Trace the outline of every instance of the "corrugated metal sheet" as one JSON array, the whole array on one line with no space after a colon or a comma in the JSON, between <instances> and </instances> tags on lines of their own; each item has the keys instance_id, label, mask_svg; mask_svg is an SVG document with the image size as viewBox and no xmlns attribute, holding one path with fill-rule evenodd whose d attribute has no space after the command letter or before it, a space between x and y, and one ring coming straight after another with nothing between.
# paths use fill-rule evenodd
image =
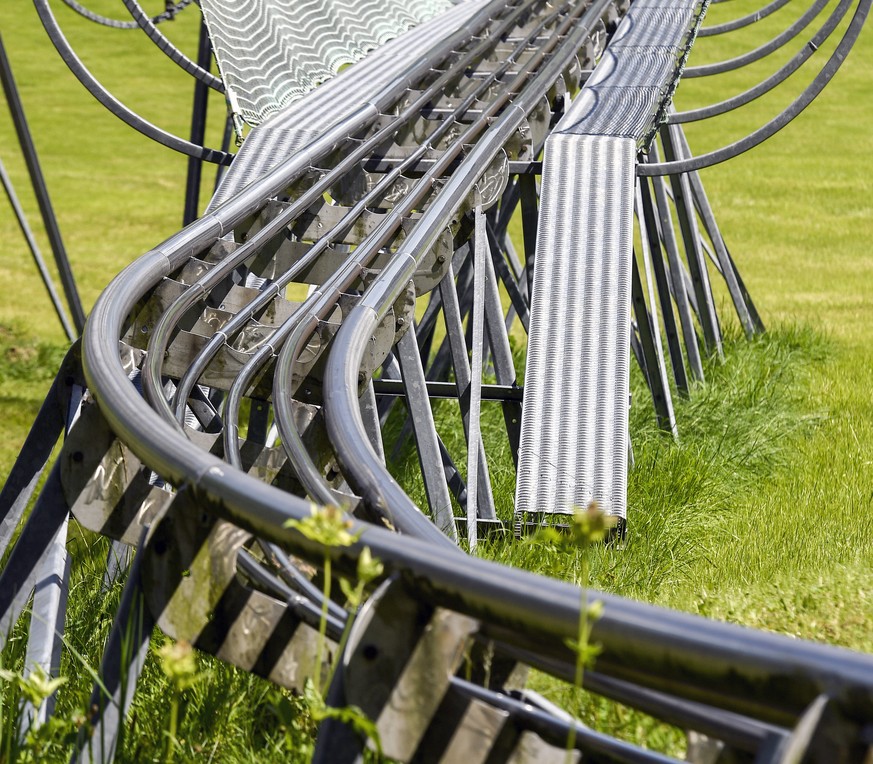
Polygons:
<instances>
[{"instance_id":1,"label":"corrugated metal sheet","mask_svg":"<svg viewBox=\"0 0 873 764\"><path fill-rule=\"evenodd\" d=\"M526 513L567 512L595 501L608 513L626 518L631 297L630 266L633 255L633 209L637 152L651 139L672 96L707 3L699 0L637 0L621 23L596 69L546 144L541 192L515 510L521 520Z\"/></svg>"},{"instance_id":2,"label":"corrugated metal sheet","mask_svg":"<svg viewBox=\"0 0 873 764\"><path fill-rule=\"evenodd\" d=\"M250 133L209 206L210 211L251 182L271 170L283 160L366 103L370 94L397 77L421 51L454 32L487 1L468 0L390 41L359 63L272 115Z\"/></svg>"},{"instance_id":3,"label":"corrugated metal sheet","mask_svg":"<svg viewBox=\"0 0 873 764\"><path fill-rule=\"evenodd\" d=\"M581 142L576 136L557 135L548 141L545 153L537 252L544 255L537 258L532 302L516 501L516 512L568 511L596 499L606 511L624 515L626 493L630 312L630 259L626 256L633 242L633 206L636 146L631 138L591 137ZM579 178L596 179L596 194L588 183L579 182Z\"/></svg>"},{"instance_id":4,"label":"corrugated metal sheet","mask_svg":"<svg viewBox=\"0 0 873 764\"><path fill-rule=\"evenodd\" d=\"M338 73L342 66L355 63L377 48L411 28L452 8L452 0L202 0L201 5L232 109L252 125L258 124Z\"/></svg>"}]
</instances>

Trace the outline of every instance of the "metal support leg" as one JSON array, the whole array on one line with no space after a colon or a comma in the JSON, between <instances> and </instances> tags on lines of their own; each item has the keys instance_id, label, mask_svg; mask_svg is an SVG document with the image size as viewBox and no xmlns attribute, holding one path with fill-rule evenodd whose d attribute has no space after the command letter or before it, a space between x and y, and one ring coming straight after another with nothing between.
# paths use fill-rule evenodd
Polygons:
<instances>
[{"instance_id":1,"label":"metal support leg","mask_svg":"<svg viewBox=\"0 0 873 764\"><path fill-rule=\"evenodd\" d=\"M375 395L373 382L371 378L360 399L360 405L363 421L371 444L374 450L384 464L385 462L385 453L381 433L381 429Z\"/></svg>"},{"instance_id":2,"label":"metal support leg","mask_svg":"<svg viewBox=\"0 0 873 764\"><path fill-rule=\"evenodd\" d=\"M90 730L83 726L71 761L111 763L120 743L126 712L130 707L138 679L144 665L155 621L146 604L142 586L141 567L145 539L143 538L132 566L101 662L98 679L95 683L89 704L90 714Z\"/></svg>"},{"instance_id":3,"label":"metal support leg","mask_svg":"<svg viewBox=\"0 0 873 764\"><path fill-rule=\"evenodd\" d=\"M101 586L101 591L105 593L128 571L132 560L133 552L133 548L122 541L112 540L109 551L107 555L106 565Z\"/></svg>"},{"instance_id":4,"label":"metal support leg","mask_svg":"<svg viewBox=\"0 0 873 764\"><path fill-rule=\"evenodd\" d=\"M36 670L40 670L47 676L55 678L59 676L65 617L69 590L70 559L66 549L68 522L67 518L59 530L37 571L24 668L27 675ZM27 702L22 709L22 730L34 729L46 722L53 713L56 699L53 693L38 708Z\"/></svg>"},{"instance_id":5,"label":"metal support leg","mask_svg":"<svg viewBox=\"0 0 873 764\"><path fill-rule=\"evenodd\" d=\"M443 303L447 334L455 375L465 434L467 438L468 452L474 447L471 440L470 417L471 393L471 372L462 320L462 313L454 283L451 267L440 284ZM486 457L480 441L477 445L479 452L476 460L478 485L481 491L477 498L478 517L485 519L495 519L496 515ZM469 504L471 474L467 474Z\"/></svg>"},{"instance_id":6,"label":"metal support leg","mask_svg":"<svg viewBox=\"0 0 873 764\"><path fill-rule=\"evenodd\" d=\"M721 272L727 286L739 318L747 336L764 331L764 326L750 296L745 287L727 248L698 172L693 172L688 175L694 202L708 236L712 242ZM682 127L678 125L674 134L685 156L690 156L690 148Z\"/></svg>"},{"instance_id":7,"label":"metal support leg","mask_svg":"<svg viewBox=\"0 0 873 764\"><path fill-rule=\"evenodd\" d=\"M4 165L0 159L0 179L24 237L60 322L69 340L73 341L76 336L76 332L71 324L70 320L57 292L42 255L19 201Z\"/></svg>"},{"instance_id":8,"label":"metal support leg","mask_svg":"<svg viewBox=\"0 0 873 764\"><path fill-rule=\"evenodd\" d=\"M636 254L631 261L632 291L632 300L638 328L642 355L645 360L645 369L648 383L651 393L659 427L676 435L676 424L660 340L656 333L656 326L648 309L641 279Z\"/></svg>"},{"instance_id":9,"label":"metal support leg","mask_svg":"<svg viewBox=\"0 0 873 764\"><path fill-rule=\"evenodd\" d=\"M699 233L687 175L682 174L670 177L681 233L684 243L688 265L698 305L700 322L703 329L705 347L710 352L715 352L723 359L723 352L720 328L716 312L707 268L701 250ZM668 127L662 130L662 139L667 160L672 162L683 155L677 149L672 128Z\"/></svg>"},{"instance_id":10,"label":"metal support leg","mask_svg":"<svg viewBox=\"0 0 873 764\"><path fill-rule=\"evenodd\" d=\"M659 216L660 229L668 256L672 288L679 315L689 363L693 377L701 382L705 379L693 319L684 281L682 277L682 268L668 203L663 179L655 178L653 183L655 191L655 198ZM657 153L653 146L650 156L653 161L657 161Z\"/></svg>"},{"instance_id":11,"label":"metal support leg","mask_svg":"<svg viewBox=\"0 0 873 764\"><path fill-rule=\"evenodd\" d=\"M416 442L428 500L435 523L449 538L458 541L450 497L444 476L436 431L415 335L414 330L411 326L396 345L396 354L400 365L408 409Z\"/></svg>"},{"instance_id":12,"label":"metal support leg","mask_svg":"<svg viewBox=\"0 0 873 764\"><path fill-rule=\"evenodd\" d=\"M691 189L697 209L712 243L721 270L743 329L748 337L764 331L764 326L756 309L740 278L715 219L713 212L698 173L690 173Z\"/></svg>"},{"instance_id":13,"label":"metal support leg","mask_svg":"<svg viewBox=\"0 0 873 764\"><path fill-rule=\"evenodd\" d=\"M202 174L203 160L189 156L188 163L184 211L183 218L183 226L186 226L198 217L199 200ZM208 102L209 88L207 84L201 80L196 80L195 85L192 112L191 135L190 139L192 144L203 145L205 138L205 131ZM205 21L201 21L199 39L197 64L203 69L209 70L211 57L211 46L206 27Z\"/></svg>"},{"instance_id":14,"label":"metal support leg","mask_svg":"<svg viewBox=\"0 0 873 764\"><path fill-rule=\"evenodd\" d=\"M81 334L85 321L85 315L45 182L9 61L0 35L0 77L18 138L25 160L55 260L76 331Z\"/></svg>"},{"instance_id":15,"label":"metal support leg","mask_svg":"<svg viewBox=\"0 0 873 764\"><path fill-rule=\"evenodd\" d=\"M496 271L504 285L513 307L519 318L526 333L529 331L529 313L527 301L520 288L518 283L513 276L503 254L502 249L491 225L489 223L488 228L489 247L492 255L492 268Z\"/></svg>"},{"instance_id":16,"label":"metal support leg","mask_svg":"<svg viewBox=\"0 0 873 764\"><path fill-rule=\"evenodd\" d=\"M269 416L270 406L266 400L255 399L251 399L248 427L245 440L264 445L266 441L269 428Z\"/></svg>"},{"instance_id":17,"label":"metal support leg","mask_svg":"<svg viewBox=\"0 0 873 764\"><path fill-rule=\"evenodd\" d=\"M473 265L474 273L473 310L470 323L472 331L472 358L469 390L470 394L467 472L467 528L469 548L471 552L475 550L478 542L477 524L479 463L480 451L485 449L481 439L480 417L481 409L481 391L483 364L484 314L486 272L485 263L486 259L491 260L488 250L485 215L480 203L474 212L475 226L474 232L475 240Z\"/></svg>"},{"instance_id":18,"label":"metal support leg","mask_svg":"<svg viewBox=\"0 0 873 764\"><path fill-rule=\"evenodd\" d=\"M520 188L520 195L525 256L525 268L527 283L527 290L529 295L533 293L534 262L535 258L537 236L538 214L536 179L534 175L520 175L518 180Z\"/></svg>"},{"instance_id":19,"label":"metal support leg","mask_svg":"<svg viewBox=\"0 0 873 764\"><path fill-rule=\"evenodd\" d=\"M12 538L20 520L64 427L66 414L63 398L68 397L70 387L67 383L66 375L61 373L56 378L44 402L0 493L0 556L4 553Z\"/></svg>"},{"instance_id":20,"label":"metal support leg","mask_svg":"<svg viewBox=\"0 0 873 764\"><path fill-rule=\"evenodd\" d=\"M506 327L503 318L503 312L493 263L502 258L492 250L484 263L485 273L485 326L493 357L494 369L497 383L501 385L516 386L517 377ZM520 402L504 402L503 407L504 419L514 464L517 468L522 408ZM522 302L522 308L527 309ZM490 236L488 243L490 249Z\"/></svg>"},{"instance_id":21,"label":"metal support leg","mask_svg":"<svg viewBox=\"0 0 873 764\"><path fill-rule=\"evenodd\" d=\"M416 325L416 330L418 339L420 354L426 367L430 355L433 343L438 316L442 308L441 299L438 290L435 290L430 293L428 304L423 315Z\"/></svg>"},{"instance_id":22,"label":"metal support leg","mask_svg":"<svg viewBox=\"0 0 873 764\"><path fill-rule=\"evenodd\" d=\"M651 196L649 184L647 178L638 178L637 187L637 214L642 241L647 242L659 298L671 363L677 388L681 394L688 394L688 383L679 336L672 305L667 272L663 261L660 237L658 231L658 223Z\"/></svg>"},{"instance_id":23,"label":"metal support leg","mask_svg":"<svg viewBox=\"0 0 873 764\"><path fill-rule=\"evenodd\" d=\"M4 645L12 627L28 601L36 583L43 563L56 543L60 535L64 534L69 511L60 481L60 464L56 463L50 473L27 522L0 575L0 648Z\"/></svg>"}]
</instances>

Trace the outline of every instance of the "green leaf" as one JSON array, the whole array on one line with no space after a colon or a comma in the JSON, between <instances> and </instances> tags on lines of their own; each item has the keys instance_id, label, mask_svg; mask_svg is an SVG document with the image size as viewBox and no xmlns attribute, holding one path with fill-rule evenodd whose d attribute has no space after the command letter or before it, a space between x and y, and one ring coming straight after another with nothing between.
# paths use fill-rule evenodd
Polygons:
<instances>
[{"instance_id":1,"label":"green leaf","mask_svg":"<svg viewBox=\"0 0 873 764\"><path fill-rule=\"evenodd\" d=\"M358 706L333 707L325 706L315 719L319 722L328 718L332 718L352 727L357 733L365 736L373 742L379 756L382 755L381 742L377 726Z\"/></svg>"},{"instance_id":2,"label":"green leaf","mask_svg":"<svg viewBox=\"0 0 873 764\"><path fill-rule=\"evenodd\" d=\"M301 520L290 519L285 522L286 527L294 528L307 538L317 543L330 547L337 547L350 546L356 542L360 535L351 533L349 529L353 526L352 522L340 508L335 506L323 506L311 505L311 515Z\"/></svg>"},{"instance_id":3,"label":"green leaf","mask_svg":"<svg viewBox=\"0 0 873 764\"><path fill-rule=\"evenodd\" d=\"M325 703L323 698L311 678L307 678L304 684L303 693L303 698L314 719L318 720L318 715L325 707Z\"/></svg>"},{"instance_id":4,"label":"green leaf","mask_svg":"<svg viewBox=\"0 0 873 764\"><path fill-rule=\"evenodd\" d=\"M365 546L362 550L358 560L357 570L358 580L365 585L382 576L384 572L384 566L381 561L373 557L370 548Z\"/></svg>"},{"instance_id":5,"label":"green leaf","mask_svg":"<svg viewBox=\"0 0 873 764\"><path fill-rule=\"evenodd\" d=\"M362 599L362 592L363 586L354 586L346 578L339 578L339 584L341 589L347 600L349 605L353 608L357 608L359 606Z\"/></svg>"}]
</instances>

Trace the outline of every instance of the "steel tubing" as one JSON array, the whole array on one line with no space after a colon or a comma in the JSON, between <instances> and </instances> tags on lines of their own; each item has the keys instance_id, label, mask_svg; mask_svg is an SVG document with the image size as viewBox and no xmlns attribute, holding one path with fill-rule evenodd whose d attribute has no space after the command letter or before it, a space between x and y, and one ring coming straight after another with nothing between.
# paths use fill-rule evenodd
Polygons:
<instances>
[{"instance_id":1,"label":"steel tubing","mask_svg":"<svg viewBox=\"0 0 873 764\"><path fill-rule=\"evenodd\" d=\"M369 153L416 114L455 75L446 71L399 115L396 123L387 125L346 154L336 167L322 177L299 198L245 242L242 246L189 288L160 318L153 331L149 346L150 359L146 368L146 393L153 405L171 422L173 416L170 407L161 394L160 366L172 332L181 316L201 299L235 268L253 255L323 194L345 173L354 167ZM239 331L248 319L265 307L296 274L311 263L318 252L307 255L289 271L260 294L245 313L238 314L206 344L182 379L175 395L177 418L181 423L186 400L197 379L225 341ZM489 46L489 40L483 40L459 60L458 67L465 67ZM522 11L528 7L530 3L516 8L495 30L496 35L503 34ZM332 147L309 158L310 163L316 163L338 147ZM436 138L451 125L447 119L435 133ZM397 174L415 162L409 161L397 168ZM348 128L349 138L353 133L353 128ZM299 176L301 169L291 180Z\"/></svg>"},{"instance_id":2,"label":"steel tubing","mask_svg":"<svg viewBox=\"0 0 873 764\"><path fill-rule=\"evenodd\" d=\"M813 4L794 22L768 42L751 51L731 59L710 64L687 67L683 73L683 77L691 78L723 73L737 69L763 59L798 36L821 12L830 0L816 0Z\"/></svg>"},{"instance_id":3,"label":"steel tubing","mask_svg":"<svg viewBox=\"0 0 873 764\"><path fill-rule=\"evenodd\" d=\"M578 587L460 554L460 550L429 522L386 470L365 428L358 397L360 365L365 347L477 180L567 66L609 3L598 0L551 42L530 59L453 146L427 168L421 180L341 266L252 357L232 385L225 408L225 452L230 464L190 443L176 423L213 352L280 293L281 286L266 290L214 337L183 379L175 401L167 401L161 386L163 357L181 317L317 199L316 190L289 206L255 236L176 301L153 329L145 375L148 395L157 412L136 394L118 357L118 342L140 300L191 257L196 257L339 148L345 151L362 129L369 127L441 57L435 53L423 56L362 107L332 127L265 176L126 268L97 301L84 332L83 365L88 385L111 429L144 464L190 496L205 511L259 537L271 567L267 570L243 553L240 565L259 586L289 600L313 623L318 597L311 591L294 594L271 550L288 552L320 566L328 558L335 572L353 578L364 546L385 565L384 577L395 575L414 599L479 619L478 637L572 682L577 658L567 641L578 638L582 600ZM873 716L873 658L690 616L590 591L586 601L600 600L605 607L589 638L602 646L591 685L657 710L660 695L672 697L672 719L699 717L714 731L725 730L750 748L770 731L760 723L707 712L710 706L790 727L819 696L827 695L844 718L859 726ZM318 323L332 312L340 294L356 287L365 269L396 233L405 213L424 208L417 224L344 320L328 351L324 395L327 432L344 475L376 523L350 520L349 531L358 538L350 547L324 547L287 523L308 518L312 504L242 472L237 444L239 404L265 361L278 356L273 390L276 421L298 476L317 502L334 504L337 498L297 438L290 411L296 361ZM571 726L584 744L629 760L657 760L540 712L533 706L501 700L503 711L521 716L557 741ZM391 181L385 179L310 252L322 252ZM457 681L453 689L497 705L498 698ZM501 4L494 1L478 17L480 32ZM439 193L431 193L437 179L450 167L453 172ZM331 610L330 625L334 637L342 625L342 614ZM463 45L471 33L467 29L451 37L453 47ZM469 137L478 139L459 163L460 147ZM286 284L301 268L296 266L282 276ZM380 129L380 137L389 138L394 125ZM355 163L365 156L364 148L354 151ZM402 537L378 524L401 530ZM443 57L454 48L442 46Z\"/></svg>"},{"instance_id":4,"label":"steel tubing","mask_svg":"<svg viewBox=\"0 0 873 764\"><path fill-rule=\"evenodd\" d=\"M818 49L829 37L843 18L852 4L851 0L841 0L823 25L798 53L771 75L753 87L726 100L707 106L682 112L669 113L667 120L669 124L684 123L705 119L722 114L745 105L769 92L786 80L800 68ZM818 0L822 8L827 4L827 0Z\"/></svg>"},{"instance_id":5,"label":"steel tubing","mask_svg":"<svg viewBox=\"0 0 873 764\"><path fill-rule=\"evenodd\" d=\"M775 117L753 132L730 144L702 155L670 162L645 164L638 167L639 175L655 176L670 175L698 171L730 159L755 147L770 138L792 121L811 104L837 72L854 45L862 29L870 10L871 0L859 0L852 19L839 43L817 76L792 103Z\"/></svg>"},{"instance_id":6,"label":"steel tubing","mask_svg":"<svg viewBox=\"0 0 873 764\"><path fill-rule=\"evenodd\" d=\"M488 120L507 100L515 87L524 82L526 70L536 65L532 60L514 79L499 98L493 101L483 113L428 170L412 192L407 195L380 227L382 233L376 232L355 251L355 256L348 262L360 264L352 267L357 269L366 264L388 241L393 232L398 229L403 216L419 205L436 179L447 169L459 154L463 145L469 143L486 125ZM293 342L289 343L277 362L275 388L280 392L275 401L277 421L286 447L299 474L308 474L312 482L322 482L294 429L293 419L284 394L291 391L293 361L302 349L315 325L310 322L309 329L295 328ZM359 269L347 273L344 282L342 269L332 279L332 284L339 284L332 299L322 302L321 310L311 315L312 320L322 320L333 307L340 292L350 287L359 274ZM387 505L381 500L370 503L371 509L387 520ZM417 508L404 495L396 497L405 506L408 513L418 514ZM572 16L561 25L561 30L572 23ZM442 218L446 223L453 213L453 208ZM395 517L401 514L395 506L392 513ZM323 484L318 490L323 493L328 489ZM472 102L475 91L467 100ZM320 295L324 286L315 292ZM509 60L502 68L508 68Z\"/></svg>"}]
</instances>

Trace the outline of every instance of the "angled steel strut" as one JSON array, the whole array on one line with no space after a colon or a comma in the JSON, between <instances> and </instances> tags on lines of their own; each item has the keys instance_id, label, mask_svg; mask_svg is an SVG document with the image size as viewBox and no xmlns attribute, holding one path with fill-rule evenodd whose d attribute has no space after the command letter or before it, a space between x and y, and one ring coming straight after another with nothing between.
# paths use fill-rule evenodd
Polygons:
<instances>
[{"instance_id":1,"label":"angled steel strut","mask_svg":"<svg viewBox=\"0 0 873 764\"><path fill-rule=\"evenodd\" d=\"M114 541L107 581L124 574L124 589L90 700L90 734L81 733L73 759L111 761L119 747L153 627L291 690L327 680L326 704L357 708L373 722L383 754L399 761L557 761L666 762L675 760L589 728L524 685L530 667L688 731L690 761L851 762L868 755L873 717L873 657L711 621L593 592L465 554L489 535L565 525L568 516L595 503L618 522L612 541L634 528L625 493L631 446L628 419L631 356L642 369L659 427L678 436L673 400L703 380L705 358L722 354L722 326L712 280L723 280L740 323L750 337L764 328L713 214L681 123L730 111L779 84L811 55L804 51L751 91L689 116L672 112L672 97L707 10L702 0L482 0L432 8L410 30L400 0L384 10L393 40L379 38L379 16L367 2L323 1L313 24L360 13L380 47L343 53L358 61L310 91L285 70L272 93L257 90L275 62L312 53L279 33L281 5L202 1L232 111L255 124L199 219L191 181L184 228L129 265L102 293L55 383L0 496L0 553L12 546L0 579L0 633L7 635L36 587L28 650L33 665L56 671L71 564L65 545L68 517ZM334 717L319 728L315 761L357 761L375 741ZM601 653L583 674L576 642L594 600L603 606L589 633ZM202 148L202 109L187 142L150 131L195 158L232 159ZM707 29L710 34L735 33L785 4L778 0L752 16ZM871 0L859 0L838 55L856 40ZM841 2L812 39L827 40L852 2ZM210 56L202 36L197 91L202 107ZM366 604L341 594L340 579L362 581ZM800 33L825 7L817 2L781 43ZM25 508L45 467L50 472L27 519ZM329 543L309 526L332 527L343 543ZM232 71L241 51L255 62L252 72ZM352 47L348 28L322 48ZM38 724L51 715L50 703L26 712ZM830 62L803 102L834 73ZM521 242L508 235L513 219L521 220ZM512 349L518 338L527 340L526 359ZM50 465L52 449L63 432L61 455Z\"/></svg>"}]
</instances>

